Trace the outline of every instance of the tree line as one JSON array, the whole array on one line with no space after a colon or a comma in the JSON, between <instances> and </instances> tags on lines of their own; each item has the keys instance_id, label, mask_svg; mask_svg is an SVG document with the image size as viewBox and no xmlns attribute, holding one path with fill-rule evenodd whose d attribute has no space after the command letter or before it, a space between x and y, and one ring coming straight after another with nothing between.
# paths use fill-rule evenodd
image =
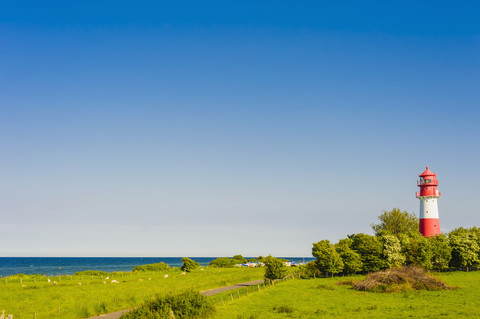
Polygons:
<instances>
[{"instance_id":1,"label":"tree line","mask_svg":"<svg viewBox=\"0 0 480 319\"><path fill-rule=\"evenodd\" d=\"M318 275L328 276L335 274L344 274L367 273L405 265L419 265L428 270L444 271L449 269L466 271L477 270L480 266L480 228L475 227L467 228L460 227L448 233L430 237L425 237L419 233L418 218L414 215L396 208L391 211L385 211L378 218L380 222L371 226L376 235L370 235L362 233L350 235L334 244L327 240L322 240L313 244L312 255L318 259L307 265L303 277L311 277Z\"/></svg>"}]
</instances>

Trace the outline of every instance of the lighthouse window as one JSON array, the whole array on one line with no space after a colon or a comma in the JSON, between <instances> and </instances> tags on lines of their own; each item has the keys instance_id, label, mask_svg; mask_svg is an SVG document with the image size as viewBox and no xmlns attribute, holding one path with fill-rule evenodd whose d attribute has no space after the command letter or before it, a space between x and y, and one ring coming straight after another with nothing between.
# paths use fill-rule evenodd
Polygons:
<instances>
[{"instance_id":1,"label":"lighthouse window","mask_svg":"<svg viewBox=\"0 0 480 319\"><path fill-rule=\"evenodd\" d=\"M426 179L425 182L427 183L431 183L431 179Z\"/></svg>"}]
</instances>

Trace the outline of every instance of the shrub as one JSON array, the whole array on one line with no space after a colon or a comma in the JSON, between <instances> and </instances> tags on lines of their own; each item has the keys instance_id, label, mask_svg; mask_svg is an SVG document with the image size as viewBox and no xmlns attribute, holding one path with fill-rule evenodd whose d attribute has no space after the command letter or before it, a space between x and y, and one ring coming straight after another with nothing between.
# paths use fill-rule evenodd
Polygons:
<instances>
[{"instance_id":1,"label":"shrub","mask_svg":"<svg viewBox=\"0 0 480 319\"><path fill-rule=\"evenodd\" d=\"M477 242L476 234L470 233L466 230L461 229L452 231L449 235L450 244L451 248L451 255L450 266L459 269L464 269L467 271L471 268L475 268L480 265L480 261L479 257L480 253L480 247Z\"/></svg>"},{"instance_id":2,"label":"shrub","mask_svg":"<svg viewBox=\"0 0 480 319\"><path fill-rule=\"evenodd\" d=\"M84 306L80 309L80 310L78 314L79 318L89 318L93 315L88 311L88 308Z\"/></svg>"},{"instance_id":3,"label":"shrub","mask_svg":"<svg viewBox=\"0 0 480 319\"><path fill-rule=\"evenodd\" d=\"M232 259L235 261L235 264L242 264L247 262L247 260L241 255L234 255Z\"/></svg>"},{"instance_id":4,"label":"shrub","mask_svg":"<svg viewBox=\"0 0 480 319\"><path fill-rule=\"evenodd\" d=\"M360 255L351 248L353 240L348 238L342 239L336 244L335 243L335 248L342 260L344 265L343 270L343 274L353 274L362 270L363 265L361 260Z\"/></svg>"},{"instance_id":5,"label":"shrub","mask_svg":"<svg viewBox=\"0 0 480 319\"><path fill-rule=\"evenodd\" d=\"M387 268L387 263L383 256L383 245L379 237L369 235L361 233L349 236L350 239L352 239L352 249L360 255L361 261L363 266L361 271L369 272L378 271Z\"/></svg>"},{"instance_id":6,"label":"shrub","mask_svg":"<svg viewBox=\"0 0 480 319\"><path fill-rule=\"evenodd\" d=\"M271 256L270 256L266 258L264 262L266 267L265 272L265 276L264 274L265 281L271 281L277 279L282 279L286 276L287 272L287 268L286 267L281 260L278 259Z\"/></svg>"},{"instance_id":7,"label":"shrub","mask_svg":"<svg viewBox=\"0 0 480 319\"><path fill-rule=\"evenodd\" d=\"M141 271L165 271L171 269L171 267L165 263L164 262L160 262L160 263L147 264L143 265L135 266L132 271L134 272Z\"/></svg>"},{"instance_id":8,"label":"shrub","mask_svg":"<svg viewBox=\"0 0 480 319\"><path fill-rule=\"evenodd\" d=\"M294 312L294 308L288 305L281 305L283 306L274 307L273 310L279 313L292 313Z\"/></svg>"},{"instance_id":9,"label":"shrub","mask_svg":"<svg viewBox=\"0 0 480 319\"><path fill-rule=\"evenodd\" d=\"M381 241L383 245L383 256L386 262L388 267L399 267L404 264L406 259L402 252L402 247L399 239L393 235L385 234L380 236Z\"/></svg>"},{"instance_id":10,"label":"shrub","mask_svg":"<svg viewBox=\"0 0 480 319\"><path fill-rule=\"evenodd\" d=\"M236 261L227 257L220 257L210 262L209 265L210 267L221 268L229 268L234 267L234 266L236 263Z\"/></svg>"},{"instance_id":11,"label":"shrub","mask_svg":"<svg viewBox=\"0 0 480 319\"><path fill-rule=\"evenodd\" d=\"M303 279L308 279L321 276L321 272L318 269L316 263L316 261L312 261L300 267L300 277Z\"/></svg>"},{"instance_id":12,"label":"shrub","mask_svg":"<svg viewBox=\"0 0 480 319\"><path fill-rule=\"evenodd\" d=\"M198 267L200 264L187 257L183 257L182 260L183 264L181 268L183 271L190 272Z\"/></svg>"},{"instance_id":13,"label":"shrub","mask_svg":"<svg viewBox=\"0 0 480 319\"><path fill-rule=\"evenodd\" d=\"M336 250L334 245L328 240L324 240L313 244L312 255L317 258L316 265L321 272L326 275L330 273L332 275L339 272L343 270L344 265L342 259L339 254Z\"/></svg>"},{"instance_id":14,"label":"shrub","mask_svg":"<svg viewBox=\"0 0 480 319\"><path fill-rule=\"evenodd\" d=\"M210 262L208 266L218 268L229 268L233 267L237 264L243 264L247 262L247 260L241 255L234 255L233 258L225 257L221 257L214 260ZM257 261L255 260L257 259L253 258L248 260L249 261Z\"/></svg>"},{"instance_id":15,"label":"shrub","mask_svg":"<svg viewBox=\"0 0 480 319\"><path fill-rule=\"evenodd\" d=\"M105 302L98 303L100 304L95 305L94 309L96 314L101 314L106 313L108 312L108 308Z\"/></svg>"},{"instance_id":16,"label":"shrub","mask_svg":"<svg viewBox=\"0 0 480 319\"><path fill-rule=\"evenodd\" d=\"M121 316L120 319L133 319L137 318L150 319L169 319L173 318L180 319L186 318L190 319L205 318L211 315L215 310L213 305L206 297L195 291L191 290L178 294L168 294L162 297L157 297L156 299L147 302L141 306Z\"/></svg>"}]
</instances>

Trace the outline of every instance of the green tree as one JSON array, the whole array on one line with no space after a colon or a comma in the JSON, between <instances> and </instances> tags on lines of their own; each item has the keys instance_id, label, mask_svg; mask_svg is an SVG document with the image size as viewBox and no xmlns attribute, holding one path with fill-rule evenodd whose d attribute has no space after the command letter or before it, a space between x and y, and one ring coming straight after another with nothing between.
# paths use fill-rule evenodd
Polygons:
<instances>
[{"instance_id":1,"label":"green tree","mask_svg":"<svg viewBox=\"0 0 480 319\"><path fill-rule=\"evenodd\" d=\"M265 270L265 276L264 274L265 281L269 281L270 282L276 279L284 279L287 273L287 269L283 262L280 260L270 255L270 256L264 258Z\"/></svg>"},{"instance_id":2,"label":"green tree","mask_svg":"<svg viewBox=\"0 0 480 319\"><path fill-rule=\"evenodd\" d=\"M431 261L433 269L439 270L443 270L448 269L449 263L452 257L452 250L448 239L444 234L440 234L433 237L430 237L429 240L431 242L432 250L432 257Z\"/></svg>"},{"instance_id":3,"label":"green tree","mask_svg":"<svg viewBox=\"0 0 480 319\"><path fill-rule=\"evenodd\" d=\"M348 238L342 239L336 244L335 243L335 248L342 260L344 265L343 270L343 274L353 274L362 270L362 266L363 266L360 255L351 248L353 241Z\"/></svg>"},{"instance_id":4,"label":"green tree","mask_svg":"<svg viewBox=\"0 0 480 319\"><path fill-rule=\"evenodd\" d=\"M479 228L475 226L471 228L470 227L469 232L475 235L477 239L477 243L479 246L480 248L480 228Z\"/></svg>"},{"instance_id":5,"label":"green tree","mask_svg":"<svg viewBox=\"0 0 480 319\"><path fill-rule=\"evenodd\" d=\"M353 235L349 236L352 241L352 249L356 251L360 256L362 261L363 267L362 271L369 272L378 271L387 268L387 264L383 256L383 247L382 243L378 237L360 233Z\"/></svg>"},{"instance_id":6,"label":"green tree","mask_svg":"<svg viewBox=\"0 0 480 319\"><path fill-rule=\"evenodd\" d=\"M171 267L165 263L164 262L160 262L160 263L149 264L141 265L133 267L132 271L134 272L141 271L166 271L170 269Z\"/></svg>"},{"instance_id":7,"label":"green tree","mask_svg":"<svg viewBox=\"0 0 480 319\"><path fill-rule=\"evenodd\" d=\"M417 249L416 253L416 257L417 263L423 267L424 269L429 270L433 268L432 259L433 259L434 249L432 241L427 237L421 236L418 238L416 238Z\"/></svg>"},{"instance_id":8,"label":"green tree","mask_svg":"<svg viewBox=\"0 0 480 319\"><path fill-rule=\"evenodd\" d=\"M232 259L231 259L228 257L220 257L210 262L208 266L216 268L232 268L237 263Z\"/></svg>"},{"instance_id":9,"label":"green tree","mask_svg":"<svg viewBox=\"0 0 480 319\"><path fill-rule=\"evenodd\" d=\"M425 238L421 233L417 232L413 232L406 234L400 234L396 235L399 240L402 247L402 253L405 257L405 265L419 265L419 257L421 246Z\"/></svg>"},{"instance_id":10,"label":"green tree","mask_svg":"<svg viewBox=\"0 0 480 319\"><path fill-rule=\"evenodd\" d=\"M318 268L323 274L328 275L329 273L333 275L334 274L342 271L344 266L342 259L339 254L335 249L335 245L331 244L329 240L323 240L313 244L312 255L317 258L316 263Z\"/></svg>"},{"instance_id":11,"label":"green tree","mask_svg":"<svg viewBox=\"0 0 480 319\"><path fill-rule=\"evenodd\" d=\"M380 237L383 244L383 255L385 259L387 268L394 268L402 266L404 263L406 258L402 253L402 247L398 238L393 235L385 234Z\"/></svg>"},{"instance_id":12,"label":"green tree","mask_svg":"<svg viewBox=\"0 0 480 319\"><path fill-rule=\"evenodd\" d=\"M181 266L181 270L188 272L190 272L198 267L200 264L187 257L183 257L182 260L183 265Z\"/></svg>"},{"instance_id":13,"label":"green tree","mask_svg":"<svg viewBox=\"0 0 480 319\"><path fill-rule=\"evenodd\" d=\"M312 278L319 277L322 275L318 268L317 267L316 261L312 261L310 262L309 262L304 265L300 266L300 275L302 279L308 279Z\"/></svg>"},{"instance_id":14,"label":"green tree","mask_svg":"<svg viewBox=\"0 0 480 319\"><path fill-rule=\"evenodd\" d=\"M463 268L467 271L471 268L477 268L480 262L479 256L480 252L480 248L477 242L476 234L472 233L467 230L464 231L456 229L449 235L449 239L450 245L452 249L452 257L450 261L450 266L456 268Z\"/></svg>"},{"instance_id":15,"label":"green tree","mask_svg":"<svg viewBox=\"0 0 480 319\"><path fill-rule=\"evenodd\" d=\"M413 213L409 213L405 211L401 212L399 208L395 208L390 211L384 211L378 218L380 222L379 224L371 224L372 229L378 234L382 232L386 232L390 234L398 234L414 232L419 232L419 222L417 217Z\"/></svg>"},{"instance_id":16,"label":"green tree","mask_svg":"<svg viewBox=\"0 0 480 319\"><path fill-rule=\"evenodd\" d=\"M235 260L235 264L242 264L247 262L247 260L241 255L234 255L232 259Z\"/></svg>"}]
</instances>

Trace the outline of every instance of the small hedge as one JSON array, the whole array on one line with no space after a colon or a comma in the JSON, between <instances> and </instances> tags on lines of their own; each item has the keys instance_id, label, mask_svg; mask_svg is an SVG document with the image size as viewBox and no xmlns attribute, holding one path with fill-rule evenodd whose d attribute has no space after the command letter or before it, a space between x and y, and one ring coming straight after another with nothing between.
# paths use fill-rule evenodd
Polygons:
<instances>
[{"instance_id":1,"label":"small hedge","mask_svg":"<svg viewBox=\"0 0 480 319\"><path fill-rule=\"evenodd\" d=\"M134 272L149 271L166 271L171 269L171 267L165 263L163 262L159 262L161 263L147 264L143 265L135 266L132 271Z\"/></svg>"},{"instance_id":2,"label":"small hedge","mask_svg":"<svg viewBox=\"0 0 480 319\"><path fill-rule=\"evenodd\" d=\"M214 313L215 309L212 303L207 298L196 291L191 290L178 294L168 294L165 296L159 296L155 299L147 302L141 306L122 315L119 319L136 319L140 318L147 319L194 319L207 318Z\"/></svg>"},{"instance_id":3,"label":"small hedge","mask_svg":"<svg viewBox=\"0 0 480 319\"><path fill-rule=\"evenodd\" d=\"M228 257L220 257L210 262L208 266L216 268L230 268L235 267L233 266L239 262L237 261Z\"/></svg>"},{"instance_id":4,"label":"small hedge","mask_svg":"<svg viewBox=\"0 0 480 319\"><path fill-rule=\"evenodd\" d=\"M182 258L183 266L182 264L181 269L182 271L191 272L191 271L196 269L200 264L191 259L187 257L183 257L185 258Z\"/></svg>"},{"instance_id":5,"label":"small hedge","mask_svg":"<svg viewBox=\"0 0 480 319\"><path fill-rule=\"evenodd\" d=\"M236 255L232 258L226 257L221 257L214 260L210 262L208 266L216 268L231 268L238 264L243 264L247 262L247 260L240 255Z\"/></svg>"}]
</instances>

